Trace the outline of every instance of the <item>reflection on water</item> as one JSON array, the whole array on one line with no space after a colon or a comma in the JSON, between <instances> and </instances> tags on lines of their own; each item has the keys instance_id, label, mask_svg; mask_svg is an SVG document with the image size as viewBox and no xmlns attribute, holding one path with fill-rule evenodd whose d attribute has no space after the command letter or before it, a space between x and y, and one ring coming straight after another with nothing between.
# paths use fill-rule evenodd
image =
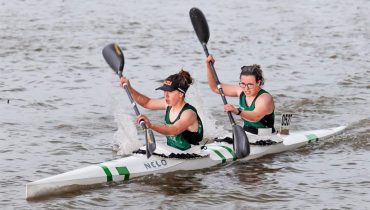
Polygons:
<instances>
[{"instance_id":1,"label":"reflection on water","mask_svg":"<svg viewBox=\"0 0 370 210\"><path fill-rule=\"evenodd\" d=\"M264 184L265 179L266 175L275 173L279 172L283 168L272 168L266 165L269 161L268 162L268 158L264 158L261 160L254 160L247 163L249 164L236 164L233 168L233 173L229 176L234 176L238 178L239 182L243 184L249 188L257 187L258 186Z\"/></svg>"},{"instance_id":2,"label":"reflection on water","mask_svg":"<svg viewBox=\"0 0 370 210\"><path fill-rule=\"evenodd\" d=\"M146 185L154 187L157 191L166 196L183 196L183 194L193 194L198 193L207 187L202 184L202 178L198 175L193 172L183 171L181 172L169 173L156 176L152 176L143 178L137 181L139 184Z\"/></svg>"}]
</instances>

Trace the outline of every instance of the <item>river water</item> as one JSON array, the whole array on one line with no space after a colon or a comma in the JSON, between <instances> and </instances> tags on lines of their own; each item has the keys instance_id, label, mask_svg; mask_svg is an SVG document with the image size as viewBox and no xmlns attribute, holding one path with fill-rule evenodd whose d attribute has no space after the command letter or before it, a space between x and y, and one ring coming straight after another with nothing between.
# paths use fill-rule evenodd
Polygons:
<instances>
[{"instance_id":1,"label":"river water","mask_svg":"<svg viewBox=\"0 0 370 210\"><path fill-rule=\"evenodd\" d=\"M370 209L370 107L370 2L366 0L319 0L296 1L291 0L179 1L145 1L141 0L111 1L44 0L12 1L0 0L0 183L0 205L2 209L223 209ZM237 83L240 66L256 63L261 65L266 78L265 89L275 96L277 123L282 112L294 113L291 130L306 130L348 125L344 133L324 142L315 143L294 151L268 156L246 163L237 163L206 170L150 176L101 188L71 193L36 201L26 201L25 186L29 182L85 166L118 158L144 142L143 136L133 123L135 117L124 92L118 85L118 80L103 59L101 51L105 45L117 41L122 47L126 57L125 73L137 89L151 97L161 97L162 92L154 90L165 77L183 68L189 71L196 80L195 85L190 88L187 99L201 111L206 127L206 137L211 138L230 130L227 117L222 111L222 100L208 89L204 67L204 56L202 48L193 31L188 12L194 6L202 9L208 20L211 36L207 47L216 59L215 67L222 82ZM139 109L155 121L162 121L163 112L151 112ZM236 99L229 99L229 103L237 103Z\"/></svg>"}]
</instances>

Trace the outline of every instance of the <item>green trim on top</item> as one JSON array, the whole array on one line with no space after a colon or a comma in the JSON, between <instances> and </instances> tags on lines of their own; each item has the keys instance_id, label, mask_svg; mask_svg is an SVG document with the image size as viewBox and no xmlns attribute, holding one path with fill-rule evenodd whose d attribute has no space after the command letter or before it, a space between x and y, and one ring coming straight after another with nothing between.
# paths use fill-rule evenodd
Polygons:
<instances>
[{"instance_id":1,"label":"green trim on top","mask_svg":"<svg viewBox=\"0 0 370 210\"><path fill-rule=\"evenodd\" d=\"M214 149L210 149L216 153L214 154L216 154L222 159L222 163L225 163L226 161L226 159L218 150Z\"/></svg>"},{"instance_id":2,"label":"green trim on top","mask_svg":"<svg viewBox=\"0 0 370 210\"><path fill-rule=\"evenodd\" d=\"M230 153L233 157L233 161L237 160L237 158L235 154L232 149L226 146L220 146L222 147L226 149L226 150L230 152Z\"/></svg>"},{"instance_id":3,"label":"green trim on top","mask_svg":"<svg viewBox=\"0 0 370 210\"><path fill-rule=\"evenodd\" d=\"M124 176L124 180L128 180L130 176L130 172L128 171L127 167L116 167L116 169L119 174L119 175L123 175Z\"/></svg>"},{"instance_id":4,"label":"green trim on top","mask_svg":"<svg viewBox=\"0 0 370 210\"><path fill-rule=\"evenodd\" d=\"M111 182L113 179L112 174L107 166L103 165L100 165L100 166L103 170L105 173L107 177L107 182Z\"/></svg>"},{"instance_id":5,"label":"green trim on top","mask_svg":"<svg viewBox=\"0 0 370 210\"><path fill-rule=\"evenodd\" d=\"M308 143L310 143L314 141L318 141L320 139L316 136L318 135L313 134L310 134L306 135L306 137L308 141Z\"/></svg>"}]
</instances>

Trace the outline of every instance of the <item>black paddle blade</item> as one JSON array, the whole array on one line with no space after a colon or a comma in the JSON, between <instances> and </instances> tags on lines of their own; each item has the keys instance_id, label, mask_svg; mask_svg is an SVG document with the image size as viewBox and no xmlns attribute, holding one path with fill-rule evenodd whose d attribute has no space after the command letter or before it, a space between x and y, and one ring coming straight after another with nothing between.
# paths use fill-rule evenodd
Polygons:
<instances>
[{"instance_id":1,"label":"black paddle blade","mask_svg":"<svg viewBox=\"0 0 370 210\"><path fill-rule=\"evenodd\" d=\"M249 155L250 153L250 147L249 143L248 138L244 130L241 126L237 125L233 125L233 130L234 146L234 150L237 157L238 158L243 158Z\"/></svg>"},{"instance_id":2,"label":"black paddle blade","mask_svg":"<svg viewBox=\"0 0 370 210\"><path fill-rule=\"evenodd\" d=\"M113 43L104 47L102 53L105 60L114 71L118 74L123 71L124 63L124 56L121 49L118 44L114 43Z\"/></svg>"},{"instance_id":3,"label":"black paddle blade","mask_svg":"<svg viewBox=\"0 0 370 210\"><path fill-rule=\"evenodd\" d=\"M146 132L146 150L147 158L151 158L150 157L154 152L156 148L156 144L155 140L154 135L151 129L147 129Z\"/></svg>"},{"instance_id":4,"label":"black paddle blade","mask_svg":"<svg viewBox=\"0 0 370 210\"><path fill-rule=\"evenodd\" d=\"M208 24L206 19L202 12L202 11L197 8L191 8L189 12L190 18L195 31L197 36L199 40L202 44L207 44L208 41L210 36Z\"/></svg>"}]
</instances>

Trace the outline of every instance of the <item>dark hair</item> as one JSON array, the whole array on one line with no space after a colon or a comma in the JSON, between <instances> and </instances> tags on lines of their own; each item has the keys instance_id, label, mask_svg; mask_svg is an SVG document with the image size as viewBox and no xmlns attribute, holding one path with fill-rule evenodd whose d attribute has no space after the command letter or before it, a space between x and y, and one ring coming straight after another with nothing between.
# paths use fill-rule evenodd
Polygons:
<instances>
[{"instance_id":1,"label":"dark hair","mask_svg":"<svg viewBox=\"0 0 370 210\"><path fill-rule=\"evenodd\" d=\"M260 67L260 65L254 64L250 66L245 66L241 67L240 79L243 75L247 76L250 75L255 76L257 83L260 79L262 85L264 84L264 80L263 73Z\"/></svg>"},{"instance_id":2,"label":"dark hair","mask_svg":"<svg viewBox=\"0 0 370 210\"><path fill-rule=\"evenodd\" d=\"M183 69L181 69L179 73L176 75L179 75L179 81L180 79L179 84L181 85L185 85L185 84L189 86L193 83L193 79L188 71L186 71Z\"/></svg>"},{"instance_id":3,"label":"dark hair","mask_svg":"<svg viewBox=\"0 0 370 210\"><path fill-rule=\"evenodd\" d=\"M177 73L169 76L166 80L171 81L170 87L171 85L176 89L177 89L185 94L189 87L193 82L193 78L190 75L190 73L182 69Z\"/></svg>"}]
</instances>

